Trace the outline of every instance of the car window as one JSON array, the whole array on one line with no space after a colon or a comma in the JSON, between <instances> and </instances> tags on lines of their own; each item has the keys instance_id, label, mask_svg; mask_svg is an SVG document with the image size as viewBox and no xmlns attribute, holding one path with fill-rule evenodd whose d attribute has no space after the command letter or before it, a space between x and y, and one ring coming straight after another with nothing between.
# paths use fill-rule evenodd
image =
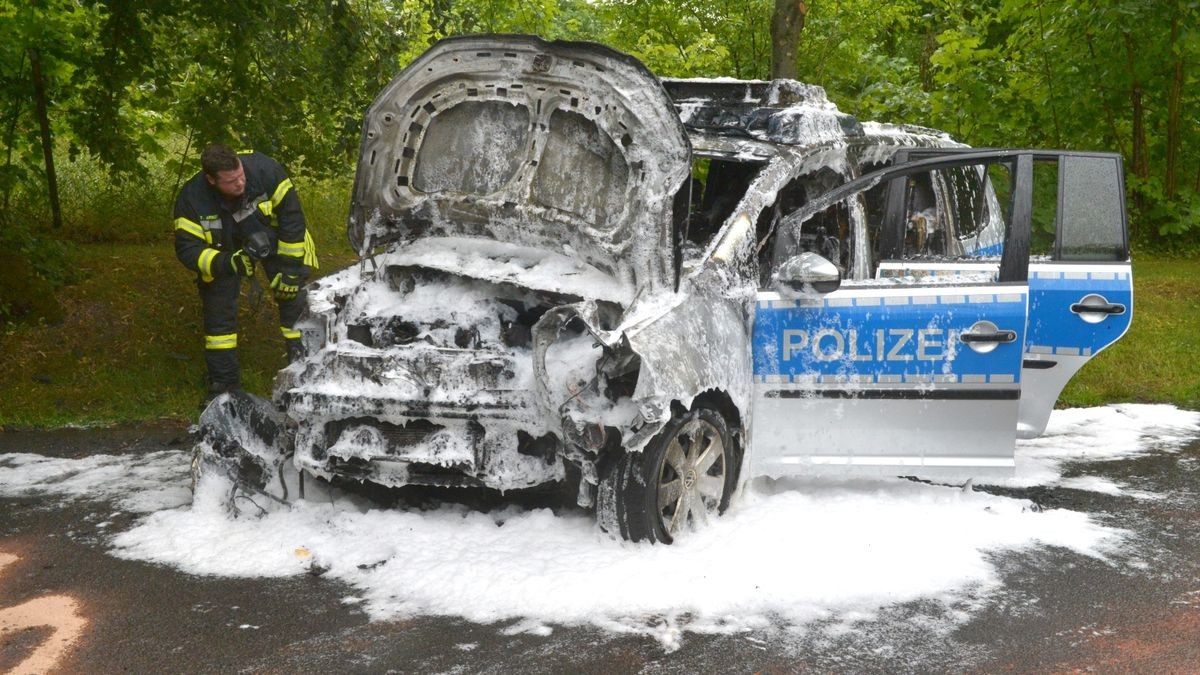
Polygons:
<instances>
[{"instance_id":1,"label":"car window","mask_svg":"<svg viewBox=\"0 0 1200 675\"><path fill-rule=\"evenodd\" d=\"M691 191L688 197L689 206L686 226L685 245L703 248L720 229L736 208L746 193L749 187L765 165L763 161L737 161L726 159L698 156L694 159L690 184L685 184L683 189Z\"/></svg>"},{"instance_id":2,"label":"car window","mask_svg":"<svg viewBox=\"0 0 1200 675\"><path fill-rule=\"evenodd\" d=\"M904 212L903 221L905 225L903 252L904 257L933 256L945 255L948 243L952 236L951 215L954 211L954 197L941 172L931 171L906 177L904 181Z\"/></svg>"},{"instance_id":3,"label":"car window","mask_svg":"<svg viewBox=\"0 0 1200 675\"><path fill-rule=\"evenodd\" d=\"M902 256L907 259L985 258L1001 256L1007 215L994 186L997 182L1003 185L1005 194L1009 193L1009 168L999 164L989 165L978 164L952 167L913 174L904 179L903 221L904 229Z\"/></svg>"},{"instance_id":4,"label":"car window","mask_svg":"<svg viewBox=\"0 0 1200 675\"><path fill-rule=\"evenodd\" d=\"M788 259L806 251L815 252L837 265L847 283L869 283L878 276L878 265L884 261L938 262L953 259L999 260L1003 255L1012 205L1000 203L1012 195L1010 166L1006 163L979 162L910 172L889 180L866 181L860 190L848 193L838 190L819 199L803 201L783 218L791 221L788 226L777 228L762 275L762 283L769 284L770 274ZM803 214L807 216L802 222L788 216ZM788 206L786 190L781 197L781 204ZM992 182L1002 183L1002 191L998 193ZM893 265L888 276L895 276L898 268Z\"/></svg>"},{"instance_id":5,"label":"car window","mask_svg":"<svg viewBox=\"0 0 1200 675\"><path fill-rule=\"evenodd\" d=\"M1053 258L1058 218L1058 196L1059 174L1058 158L1033 161L1031 232L1031 255L1048 259Z\"/></svg>"},{"instance_id":6,"label":"car window","mask_svg":"<svg viewBox=\"0 0 1200 675\"><path fill-rule=\"evenodd\" d=\"M1058 259L1069 261L1110 261L1127 259L1125 228L1120 166L1114 157L1066 156L1061 157L1059 183L1060 205Z\"/></svg>"},{"instance_id":7,"label":"car window","mask_svg":"<svg viewBox=\"0 0 1200 675\"><path fill-rule=\"evenodd\" d=\"M986 167L975 165L962 167L954 167L939 172L948 187L949 193L951 223L954 235L960 238L975 235L987 224L990 214L986 191Z\"/></svg>"},{"instance_id":8,"label":"car window","mask_svg":"<svg viewBox=\"0 0 1200 675\"><path fill-rule=\"evenodd\" d=\"M845 277L853 262L851 256L854 228L848 206L840 201L812 215L798 234L776 227L779 222L811 201L845 182L841 174L825 166L795 178L781 189L774 204L760 214L757 229L759 240L761 285L769 284L770 276L778 265L790 258L804 252L815 252L838 266Z\"/></svg>"},{"instance_id":9,"label":"car window","mask_svg":"<svg viewBox=\"0 0 1200 675\"><path fill-rule=\"evenodd\" d=\"M1033 162L1031 255L1049 260L1076 261L1114 261L1127 259L1126 229L1120 164L1114 156L1063 155L1038 158Z\"/></svg>"},{"instance_id":10,"label":"car window","mask_svg":"<svg viewBox=\"0 0 1200 675\"><path fill-rule=\"evenodd\" d=\"M1012 178L1010 166L1002 164L991 164L987 166L988 182L986 188L988 192L987 197L991 206L991 218L997 219L1002 223L1010 223L1012 211Z\"/></svg>"}]
</instances>

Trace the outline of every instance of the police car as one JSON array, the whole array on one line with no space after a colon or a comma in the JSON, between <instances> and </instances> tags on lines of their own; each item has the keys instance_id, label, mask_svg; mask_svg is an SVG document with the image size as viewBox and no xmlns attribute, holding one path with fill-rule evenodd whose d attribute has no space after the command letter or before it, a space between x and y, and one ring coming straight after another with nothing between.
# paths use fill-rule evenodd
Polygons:
<instances>
[{"instance_id":1,"label":"police car","mask_svg":"<svg viewBox=\"0 0 1200 675\"><path fill-rule=\"evenodd\" d=\"M1115 154L965 147L938 130L863 122L836 109L820 88L792 81L660 80L634 58L595 44L548 42L526 36L474 36L443 40L402 71L366 112L348 230L362 261L309 287L310 310L300 324L308 355L279 374L274 400L288 433L284 454L308 474L391 485L480 486L503 490L568 481L607 531L638 541L669 542L724 511L742 483L755 477L821 473L920 476L947 481L1011 473L1015 438L1039 435L1062 388L1075 372L1129 329L1132 295L1121 159Z\"/></svg>"}]
</instances>

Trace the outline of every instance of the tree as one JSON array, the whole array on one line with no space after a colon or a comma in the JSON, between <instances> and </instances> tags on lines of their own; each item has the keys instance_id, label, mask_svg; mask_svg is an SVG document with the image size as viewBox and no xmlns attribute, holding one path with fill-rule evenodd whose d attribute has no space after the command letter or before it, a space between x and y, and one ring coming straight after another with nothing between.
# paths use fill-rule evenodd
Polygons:
<instances>
[{"instance_id":1,"label":"tree","mask_svg":"<svg viewBox=\"0 0 1200 675\"><path fill-rule=\"evenodd\" d=\"M771 26L772 55L771 64L771 78L782 78L795 79L798 75L798 55L800 40L808 10L807 3L802 0L775 0Z\"/></svg>"},{"instance_id":2,"label":"tree","mask_svg":"<svg viewBox=\"0 0 1200 675\"><path fill-rule=\"evenodd\" d=\"M66 0L20 4L12 0L0 0L0 34L7 36L0 46L0 93L7 109L5 129L5 163L0 175L0 187L3 191L3 203L6 212L12 192L21 183L35 180L35 156L40 155L42 184L51 207L53 224L57 229L62 223L54 158L54 140L60 101L70 96L64 87L81 56L74 36L89 31L89 12ZM25 105L32 99L33 106Z\"/></svg>"}]
</instances>

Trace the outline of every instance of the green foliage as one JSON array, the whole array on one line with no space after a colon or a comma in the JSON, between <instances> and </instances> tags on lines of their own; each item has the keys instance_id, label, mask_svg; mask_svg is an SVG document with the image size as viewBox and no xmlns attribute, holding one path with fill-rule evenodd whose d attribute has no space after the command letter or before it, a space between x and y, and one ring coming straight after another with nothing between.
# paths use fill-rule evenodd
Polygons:
<instances>
[{"instance_id":1,"label":"green foliage","mask_svg":"<svg viewBox=\"0 0 1200 675\"><path fill-rule=\"evenodd\" d=\"M773 2L765 0L734 1L718 0L702 2L695 0L608 0L596 3L595 10L600 17L604 32L590 37L630 53L642 60L652 70L661 76L676 77L703 77L730 76L742 78L763 78L769 74L771 48L769 30Z\"/></svg>"},{"instance_id":2,"label":"green foliage","mask_svg":"<svg viewBox=\"0 0 1200 675\"><path fill-rule=\"evenodd\" d=\"M1195 72L1200 63L1200 10L1196 2L1137 0L1040 0L1033 2L994 0L981 4L942 0L937 3L938 48L929 58L934 70L930 124L945 128L972 145L1006 145L1091 150L1115 150L1124 154L1136 233L1144 243L1158 247L1167 239L1195 238L1199 226L1194 207L1200 187L1200 131L1194 121L1200 99Z\"/></svg>"},{"instance_id":3,"label":"green foliage","mask_svg":"<svg viewBox=\"0 0 1200 675\"><path fill-rule=\"evenodd\" d=\"M122 217L133 217L126 231L153 232L151 210L121 196L141 192L152 205L169 202L175 174L194 172L198 150L211 141L224 141L269 152L297 175L346 179L352 171L364 108L401 67L442 37L477 32L530 32L554 39L597 41L634 54L661 76L765 78L770 73L772 0L249 0L94 0L0 0L0 187L0 222L26 217L41 227L48 217L40 132L33 107L30 53L41 55L71 236L103 240ZM1118 150L1125 156L1137 231L1146 246L1195 238L1200 222L1200 123L1200 4L1192 0L895 0L841 0L809 4L799 54L800 79L824 86L833 101L861 118L935 126L974 146L1023 146ZM138 189L116 194L104 182L136 185ZM87 208L86 219L68 214Z\"/></svg>"},{"instance_id":4,"label":"green foliage","mask_svg":"<svg viewBox=\"0 0 1200 675\"><path fill-rule=\"evenodd\" d=\"M54 295L55 287L78 280L80 276L72 264L74 247L64 242L40 237L26 223L12 222L0 229L0 325L40 320L53 322L61 319L61 309Z\"/></svg>"},{"instance_id":5,"label":"green foliage","mask_svg":"<svg viewBox=\"0 0 1200 675\"><path fill-rule=\"evenodd\" d=\"M300 0L285 4L264 0L240 0L231 3L193 2L187 11L165 21L167 29L156 35L156 50L164 55L165 69L173 78L163 84L173 98L171 111L179 130L200 147L217 140L264 151L294 170L327 175L344 174L357 150L362 111L396 72L396 60L408 42L400 37L403 16L389 11L388 5L359 0Z\"/></svg>"},{"instance_id":6,"label":"green foliage","mask_svg":"<svg viewBox=\"0 0 1200 675\"><path fill-rule=\"evenodd\" d=\"M923 13L928 11L927 3L910 0L882 3L865 0L848 0L834 4L812 3L802 38L800 62L800 79L823 86L840 107L863 118L928 125L929 100L927 55L933 43L933 32Z\"/></svg>"}]
</instances>

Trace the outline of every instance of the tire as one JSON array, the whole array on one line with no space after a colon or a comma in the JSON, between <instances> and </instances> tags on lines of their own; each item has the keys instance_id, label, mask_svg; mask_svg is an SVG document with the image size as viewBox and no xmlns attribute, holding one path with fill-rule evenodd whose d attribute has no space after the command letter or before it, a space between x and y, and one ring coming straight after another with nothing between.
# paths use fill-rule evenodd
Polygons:
<instances>
[{"instance_id":1,"label":"tire","mask_svg":"<svg viewBox=\"0 0 1200 675\"><path fill-rule=\"evenodd\" d=\"M717 411L703 406L675 416L650 442L642 452L625 452L617 459L601 482L597 502L598 518L602 528L627 540L670 543L725 511L737 482L741 455L734 446L726 421Z\"/></svg>"}]
</instances>

